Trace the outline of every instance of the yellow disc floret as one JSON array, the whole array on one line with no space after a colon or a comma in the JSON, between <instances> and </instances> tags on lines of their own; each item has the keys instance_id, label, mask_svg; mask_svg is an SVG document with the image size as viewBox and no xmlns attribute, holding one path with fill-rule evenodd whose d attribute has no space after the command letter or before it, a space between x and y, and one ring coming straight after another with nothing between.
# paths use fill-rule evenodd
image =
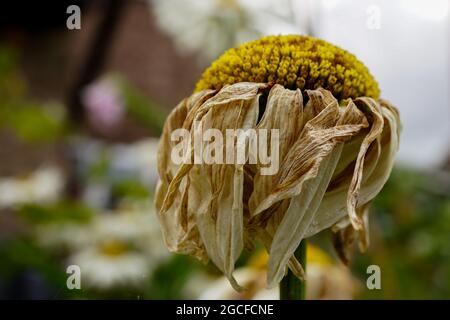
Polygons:
<instances>
[{"instance_id":1,"label":"yellow disc floret","mask_svg":"<svg viewBox=\"0 0 450 320\"><path fill-rule=\"evenodd\" d=\"M242 45L227 51L220 57L204 72L196 86L196 91L207 89L219 89L225 85L240 82L270 82L280 84L287 88L293 89L298 88L302 90L322 88L329 90L338 99L354 98L364 96L378 98L379 94L378 84L363 63L350 53L325 41L308 36L289 35L285 36L268 36Z\"/></svg>"}]
</instances>

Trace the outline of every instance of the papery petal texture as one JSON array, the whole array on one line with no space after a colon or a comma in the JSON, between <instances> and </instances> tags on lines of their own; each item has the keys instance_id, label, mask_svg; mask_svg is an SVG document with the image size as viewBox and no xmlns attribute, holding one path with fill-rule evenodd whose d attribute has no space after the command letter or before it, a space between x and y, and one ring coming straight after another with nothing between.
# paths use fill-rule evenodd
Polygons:
<instances>
[{"instance_id":1,"label":"papery petal texture","mask_svg":"<svg viewBox=\"0 0 450 320\"><path fill-rule=\"evenodd\" d=\"M279 283L288 267L300 278L305 273L293 254L302 240L326 229L333 229L336 248L343 260L347 259L347 248L358 236L362 250L368 245L367 214L368 205L380 191L389 176L399 144L400 122L397 110L386 101L363 97L338 101L330 91L321 88L303 91L287 89L280 85L269 83L240 82L225 86L219 90L203 90L182 101L170 114L165 124L158 153L158 167L160 178L156 194L156 204L165 242L170 251L192 255L203 261L211 260L228 278L235 289L241 289L233 277L234 266L244 248L251 249L254 242L261 242L270 254L267 269L267 286L272 287ZM263 172L268 166L258 158L259 154L252 154L252 139L235 136L231 142L222 140L230 130L265 130L267 147L279 162L278 170L269 176ZM175 164L172 158L178 142L173 140L172 133L177 129L186 129L188 140L184 156L185 163ZM239 162L237 154L229 155L230 147L249 150L245 163ZM222 163L205 162L205 153L212 158L222 158ZM215 139L202 135L207 129L215 129ZM250 158L257 159L251 164Z\"/></svg>"}]
</instances>

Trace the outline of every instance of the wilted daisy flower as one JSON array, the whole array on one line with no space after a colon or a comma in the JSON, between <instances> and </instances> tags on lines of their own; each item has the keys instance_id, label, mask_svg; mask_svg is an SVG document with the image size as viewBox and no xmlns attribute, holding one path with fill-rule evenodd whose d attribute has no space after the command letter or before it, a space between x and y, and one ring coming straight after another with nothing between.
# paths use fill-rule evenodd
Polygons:
<instances>
[{"instance_id":1,"label":"wilted daisy flower","mask_svg":"<svg viewBox=\"0 0 450 320\"><path fill-rule=\"evenodd\" d=\"M288 266L297 277L303 277L303 269L293 254L302 240L328 228L335 232L335 245L344 259L348 244L355 234L359 234L361 248L367 247L367 209L370 202L378 193L388 179L398 147L400 125L397 110L387 101L380 99L378 85L365 66L351 54L324 41L305 36L269 36L229 50L206 70L197 85L197 92L180 102L167 119L160 143L158 165L160 180L156 197L156 204L166 244L170 251L192 255L204 261L210 259L228 278L235 288L239 288L233 276L234 265L244 247L251 249L255 241L261 241L268 250L267 281L269 287L275 286L283 277ZM238 153L244 149L244 162Z\"/></svg>"}]
</instances>

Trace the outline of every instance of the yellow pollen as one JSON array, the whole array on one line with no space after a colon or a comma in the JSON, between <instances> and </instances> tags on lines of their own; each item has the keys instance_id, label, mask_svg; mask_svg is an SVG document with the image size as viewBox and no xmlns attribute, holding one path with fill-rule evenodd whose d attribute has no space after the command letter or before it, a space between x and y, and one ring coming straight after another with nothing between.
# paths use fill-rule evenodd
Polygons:
<instances>
[{"instance_id":1,"label":"yellow pollen","mask_svg":"<svg viewBox=\"0 0 450 320\"><path fill-rule=\"evenodd\" d=\"M323 88L332 92L338 100L363 96L378 98L380 93L377 83L365 65L350 53L325 41L308 36L292 35L284 36L269 36L243 44L239 47L230 49L210 65L202 75L196 86L195 92L206 89L221 89L224 85L240 82L270 82L280 84L289 89L299 88L300 90Z\"/></svg>"}]
</instances>

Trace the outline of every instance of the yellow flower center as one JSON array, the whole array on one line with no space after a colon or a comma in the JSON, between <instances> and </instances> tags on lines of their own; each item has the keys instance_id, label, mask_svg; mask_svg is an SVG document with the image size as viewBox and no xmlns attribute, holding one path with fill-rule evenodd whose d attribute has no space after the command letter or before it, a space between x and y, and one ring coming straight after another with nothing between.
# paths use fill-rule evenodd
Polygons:
<instances>
[{"instance_id":1,"label":"yellow flower center","mask_svg":"<svg viewBox=\"0 0 450 320\"><path fill-rule=\"evenodd\" d=\"M105 241L105 242L101 244L99 249L101 253L107 256L114 257L120 256L121 255L128 251L129 251L129 247L124 243L120 241L113 239L111 240Z\"/></svg>"},{"instance_id":2,"label":"yellow flower center","mask_svg":"<svg viewBox=\"0 0 450 320\"><path fill-rule=\"evenodd\" d=\"M379 89L376 81L362 62L357 59L354 55L325 41L308 36L288 35L286 36L269 36L246 43L236 48L229 49L220 57L204 72L196 86L196 91L207 89L219 89L225 85L240 82L270 82L280 84L287 88L293 89L298 88L302 90L322 88L330 90L337 99L355 98L363 95L374 98L379 98Z\"/></svg>"}]
</instances>

